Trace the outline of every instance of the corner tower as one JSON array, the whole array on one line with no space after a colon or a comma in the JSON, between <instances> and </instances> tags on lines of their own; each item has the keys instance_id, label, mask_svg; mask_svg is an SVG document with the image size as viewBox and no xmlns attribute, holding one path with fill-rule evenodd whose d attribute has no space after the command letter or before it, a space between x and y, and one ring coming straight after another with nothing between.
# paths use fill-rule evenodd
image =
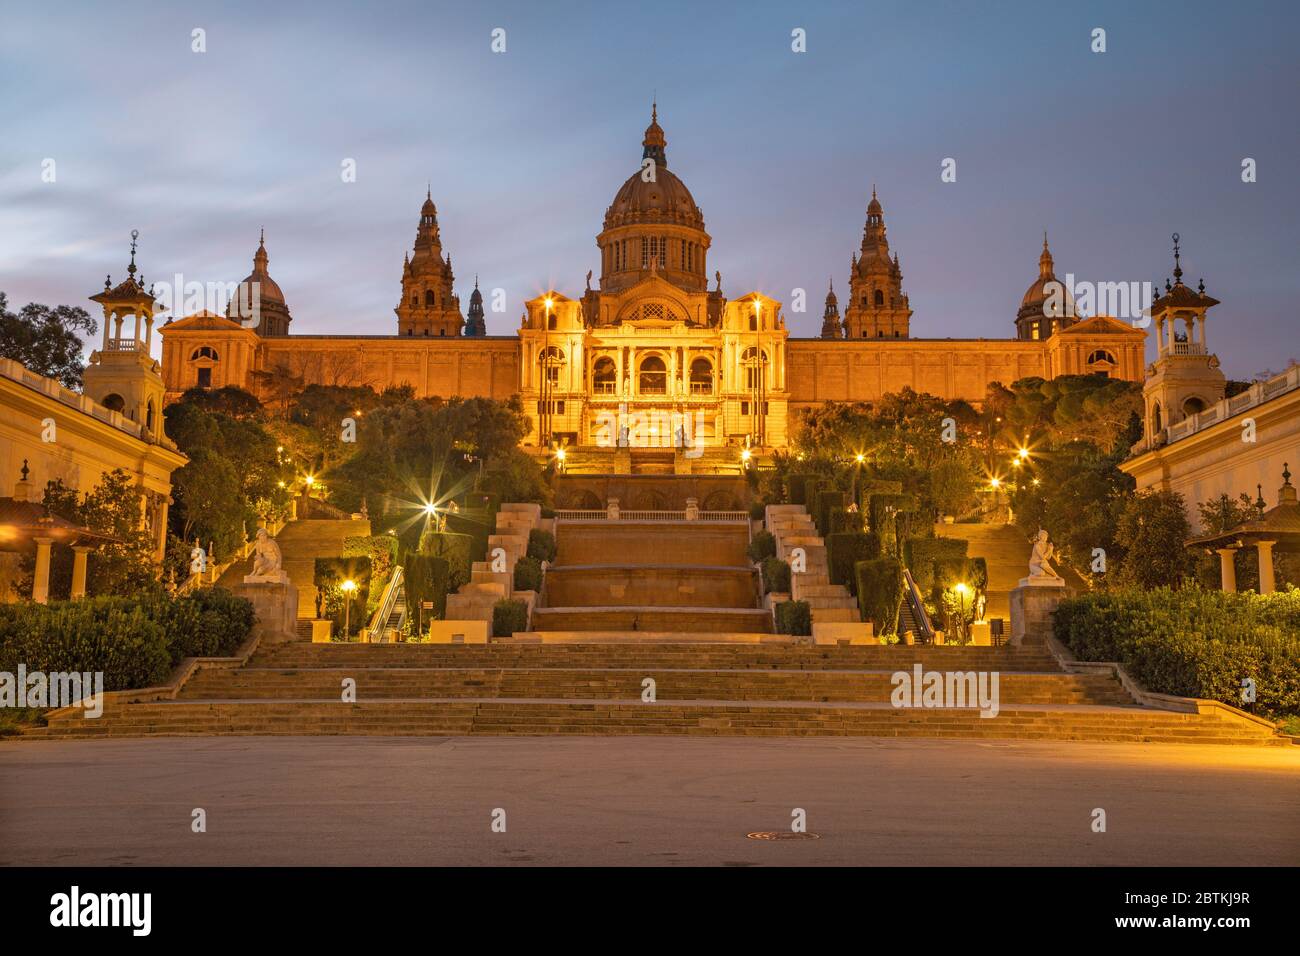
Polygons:
<instances>
[{"instance_id":1,"label":"corner tower","mask_svg":"<svg viewBox=\"0 0 1300 956\"><path fill-rule=\"evenodd\" d=\"M429 191L422 207L412 256L404 257L401 300L395 310L399 320L398 333L404 336L456 336L461 334L464 319L460 312L459 299L453 293L454 276L450 256L443 256L436 210Z\"/></svg>"},{"instance_id":2,"label":"corner tower","mask_svg":"<svg viewBox=\"0 0 1300 956\"><path fill-rule=\"evenodd\" d=\"M850 276L850 294L844 315L845 335L849 338L908 338L910 333L910 317L912 313L908 300L901 287L902 274L897 254L891 260L882 208L873 185L872 197L869 203L860 254L854 256Z\"/></svg>"}]
</instances>

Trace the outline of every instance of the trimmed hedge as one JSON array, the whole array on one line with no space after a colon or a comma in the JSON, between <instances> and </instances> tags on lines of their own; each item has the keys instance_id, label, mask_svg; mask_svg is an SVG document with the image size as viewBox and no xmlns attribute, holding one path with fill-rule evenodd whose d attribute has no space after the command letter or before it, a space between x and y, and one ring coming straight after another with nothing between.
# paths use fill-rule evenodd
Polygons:
<instances>
[{"instance_id":1,"label":"trimmed hedge","mask_svg":"<svg viewBox=\"0 0 1300 956\"><path fill-rule=\"evenodd\" d=\"M868 498L867 508L869 520L868 529L879 535L882 541L892 538L893 528L887 519L891 511L895 513L916 511L920 506L916 495L888 492L872 493Z\"/></svg>"},{"instance_id":2,"label":"trimmed hedge","mask_svg":"<svg viewBox=\"0 0 1300 956\"><path fill-rule=\"evenodd\" d=\"M819 491L815 498L811 509L818 532L823 538L832 532L831 515L832 511L838 509L842 510L847 507L846 495L841 491L831 488L824 488Z\"/></svg>"},{"instance_id":3,"label":"trimmed hedge","mask_svg":"<svg viewBox=\"0 0 1300 956\"><path fill-rule=\"evenodd\" d=\"M955 583L964 571L968 544L965 539L949 538L913 538L905 542L903 551L905 565L911 572L922 594L930 592L951 577L951 583Z\"/></svg>"},{"instance_id":4,"label":"trimmed hedge","mask_svg":"<svg viewBox=\"0 0 1300 956\"><path fill-rule=\"evenodd\" d=\"M858 503L861 510L865 512L869 511L870 500L873 495L893 495L897 496L903 494L903 485L902 481L870 478L859 478L856 486Z\"/></svg>"},{"instance_id":5,"label":"trimmed hedge","mask_svg":"<svg viewBox=\"0 0 1300 956\"><path fill-rule=\"evenodd\" d=\"M408 610L408 619L419 623L412 630L421 633L430 621L445 618L450 569L449 563L444 558L422 554L409 554L404 565L405 579L405 594ZM432 602L433 608L426 611L421 606L424 601Z\"/></svg>"},{"instance_id":6,"label":"trimmed hedge","mask_svg":"<svg viewBox=\"0 0 1300 956\"><path fill-rule=\"evenodd\" d=\"M804 601L787 601L775 605L775 612L777 633L795 636L811 636L811 612L809 604Z\"/></svg>"},{"instance_id":7,"label":"trimmed hedge","mask_svg":"<svg viewBox=\"0 0 1300 956\"><path fill-rule=\"evenodd\" d=\"M807 505L806 493L808 483L820 481L822 476L815 474L804 473L792 475L787 479L789 503L795 505Z\"/></svg>"},{"instance_id":8,"label":"trimmed hedge","mask_svg":"<svg viewBox=\"0 0 1300 956\"><path fill-rule=\"evenodd\" d=\"M750 504L749 512L750 520L761 521L765 520L766 503L760 501L756 501Z\"/></svg>"},{"instance_id":9,"label":"trimmed hedge","mask_svg":"<svg viewBox=\"0 0 1300 956\"><path fill-rule=\"evenodd\" d=\"M846 508L838 507L832 509L830 513L830 534L845 532L863 532L863 515L859 512L851 512Z\"/></svg>"},{"instance_id":10,"label":"trimmed hedge","mask_svg":"<svg viewBox=\"0 0 1300 956\"><path fill-rule=\"evenodd\" d=\"M776 538L770 531L763 530L753 533L746 552L749 559L755 562L761 562L768 558L776 555Z\"/></svg>"},{"instance_id":11,"label":"trimmed hedge","mask_svg":"<svg viewBox=\"0 0 1300 956\"><path fill-rule=\"evenodd\" d=\"M549 531L539 528L535 528L530 530L526 555L539 561L554 562L557 554L557 544L554 535Z\"/></svg>"},{"instance_id":12,"label":"trimmed hedge","mask_svg":"<svg viewBox=\"0 0 1300 956\"><path fill-rule=\"evenodd\" d=\"M775 592L780 593L789 593L791 586L791 569L788 563L774 556L762 560L761 567L764 594Z\"/></svg>"},{"instance_id":13,"label":"trimmed hedge","mask_svg":"<svg viewBox=\"0 0 1300 956\"><path fill-rule=\"evenodd\" d=\"M430 531L421 536L419 553L444 558L449 564L449 590L455 592L463 585L470 582L475 541L470 535L448 532L434 532ZM476 560L486 560L486 551L483 557Z\"/></svg>"},{"instance_id":14,"label":"trimmed hedge","mask_svg":"<svg viewBox=\"0 0 1300 956\"><path fill-rule=\"evenodd\" d=\"M493 634L497 637L509 637L515 633L527 630L527 605L523 600L508 598L504 598L496 602L493 608Z\"/></svg>"},{"instance_id":15,"label":"trimmed hedge","mask_svg":"<svg viewBox=\"0 0 1300 956\"><path fill-rule=\"evenodd\" d=\"M901 563L894 557L881 557L870 560L860 561L854 567L859 608L863 620L873 622L876 636L895 633L900 609L904 595Z\"/></svg>"},{"instance_id":16,"label":"trimmed hedge","mask_svg":"<svg viewBox=\"0 0 1300 956\"><path fill-rule=\"evenodd\" d=\"M843 585L856 594L855 565L859 562L878 558L881 552L880 541L875 534L863 532L844 532L828 535L825 540L830 583Z\"/></svg>"},{"instance_id":17,"label":"trimmed hedge","mask_svg":"<svg viewBox=\"0 0 1300 956\"><path fill-rule=\"evenodd\" d=\"M524 591L541 591L543 575L541 559L527 555L517 560L514 571L513 586L515 590Z\"/></svg>"},{"instance_id":18,"label":"trimmed hedge","mask_svg":"<svg viewBox=\"0 0 1300 956\"><path fill-rule=\"evenodd\" d=\"M1055 635L1083 661L1119 661L1139 683L1152 692L1212 699L1276 719L1300 714L1300 589L1261 596L1252 592L1228 593L1188 587L1176 591L1169 588L1092 593L1062 601L1053 615ZM1253 704L1242 700L1242 679L1254 679L1257 699Z\"/></svg>"},{"instance_id":19,"label":"trimmed hedge","mask_svg":"<svg viewBox=\"0 0 1300 956\"><path fill-rule=\"evenodd\" d=\"M133 598L95 597L43 605L24 603L0 605L0 671L15 673L20 662L30 671L57 672L103 672L105 691L154 686L167 680L173 666L190 656L230 656L247 638L255 621L251 603L220 588L208 588L174 599L159 594Z\"/></svg>"}]
</instances>

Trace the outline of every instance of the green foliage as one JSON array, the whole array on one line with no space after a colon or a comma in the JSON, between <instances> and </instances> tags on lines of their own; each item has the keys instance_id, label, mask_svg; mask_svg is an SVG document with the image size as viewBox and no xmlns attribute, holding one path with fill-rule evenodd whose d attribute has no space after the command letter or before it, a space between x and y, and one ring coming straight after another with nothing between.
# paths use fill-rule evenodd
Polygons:
<instances>
[{"instance_id":1,"label":"green foliage","mask_svg":"<svg viewBox=\"0 0 1300 956\"><path fill-rule=\"evenodd\" d=\"M408 617L415 622L414 629L417 633L423 633L430 621L445 618L449 573L449 565L445 558L416 553L407 554L403 567ZM426 611L422 606L425 601L433 603L432 609Z\"/></svg>"},{"instance_id":2,"label":"green foliage","mask_svg":"<svg viewBox=\"0 0 1300 956\"><path fill-rule=\"evenodd\" d=\"M527 605L523 600L506 598L496 602L493 608L493 635L497 637L508 637L518 632L527 631L528 619Z\"/></svg>"},{"instance_id":3,"label":"green foliage","mask_svg":"<svg viewBox=\"0 0 1300 956\"><path fill-rule=\"evenodd\" d=\"M766 503L762 501L755 501L751 503L749 510L750 519L753 521L765 521Z\"/></svg>"},{"instance_id":4,"label":"green foliage","mask_svg":"<svg viewBox=\"0 0 1300 956\"><path fill-rule=\"evenodd\" d=\"M913 538L906 542L903 550L905 567L911 572L919 590L924 594L942 586L947 582L955 583L961 578L953 576L964 569L968 545L967 540L952 538Z\"/></svg>"},{"instance_id":5,"label":"green foliage","mask_svg":"<svg viewBox=\"0 0 1300 956\"><path fill-rule=\"evenodd\" d=\"M1190 535L1190 525L1186 515L1184 500L1180 494L1168 491L1155 492L1147 491L1131 497L1121 513L1115 532L1115 541L1124 551L1124 557L1115 573L1115 580L1118 585L1151 588L1167 585L1178 587L1193 574L1194 558L1184 545Z\"/></svg>"},{"instance_id":6,"label":"green foliage","mask_svg":"<svg viewBox=\"0 0 1300 956\"><path fill-rule=\"evenodd\" d=\"M835 509L843 510L846 505L846 495L842 492L832 489L822 489L817 494L814 503L815 512L814 516L815 524L820 535L825 536L831 533L831 514Z\"/></svg>"},{"instance_id":7,"label":"green foliage","mask_svg":"<svg viewBox=\"0 0 1300 956\"><path fill-rule=\"evenodd\" d=\"M90 339L97 330L96 322L83 308L66 306L49 307L36 303L29 303L17 313L8 311L6 294L0 291L0 357L15 360L33 372L59 381L66 388L78 390L82 384L84 337Z\"/></svg>"},{"instance_id":8,"label":"green foliage","mask_svg":"<svg viewBox=\"0 0 1300 956\"><path fill-rule=\"evenodd\" d=\"M218 414L238 419L255 418L262 414L262 405L254 395L236 386L225 386L215 389L197 387L186 390L178 400L210 413Z\"/></svg>"},{"instance_id":9,"label":"green foliage","mask_svg":"<svg viewBox=\"0 0 1300 956\"><path fill-rule=\"evenodd\" d=\"M876 495L903 495L903 482L899 480L890 480L872 477L858 477L856 485L857 500L861 511L869 513L871 496Z\"/></svg>"},{"instance_id":10,"label":"green foliage","mask_svg":"<svg viewBox=\"0 0 1300 956\"><path fill-rule=\"evenodd\" d=\"M1300 590L1291 589L1262 597L1253 593L1207 591L1191 586L1176 590L1164 586L1150 591L1128 589L1105 593L1092 593L1063 601L1053 614L1054 634L1082 660L1120 662L1139 683L1153 692L1213 699L1275 718L1300 714ZM1242 701L1242 679L1255 680L1257 699L1254 706Z\"/></svg>"},{"instance_id":11,"label":"green foliage","mask_svg":"<svg viewBox=\"0 0 1300 956\"><path fill-rule=\"evenodd\" d=\"M370 559L366 557L326 557L315 559L313 582L322 596L322 615L335 623L339 632L348 637L368 624L366 611L369 605L372 573ZM349 599L341 584L349 579L357 585Z\"/></svg>"},{"instance_id":12,"label":"green foliage","mask_svg":"<svg viewBox=\"0 0 1300 956\"><path fill-rule=\"evenodd\" d=\"M858 562L854 568L858 601L863 620L873 622L875 634L879 636L895 632L900 608L903 598L902 564L895 557L881 557Z\"/></svg>"},{"instance_id":13,"label":"green foliage","mask_svg":"<svg viewBox=\"0 0 1300 956\"><path fill-rule=\"evenodd\" d=\"M901 557L902 552L901 543L910 538L913 527L917 524L916 512L919 505L916 495L884 492L872 494L868 500L868 529L879 537L883 552Z\"/></svg>"},{"instance_id":14,"label":"green foliage","mask_svg":"<svg viewBox=\"0 0 1300 956\"><path fill-rule=\"evenodd\" d=\"M543 576L541 561L534 557L526 555L518 559L515 565L513 581L513 588L518 591L541 591Z\"/></svg>"},{"instance_id":15,"label":"green foliage","mask_svg":"<svg viewBox=\"0 0 1300 956\"><path fill-rule=\"evenodd\" d=\"M825 539L830 583L844 585L852 592L856 593L855 565L859 562L872 560L880 557L881 547L879 537L873 533L859 532L845 532L828 535Z\"/></svg>"},{"instance_id":16,"label":"green foliage","mask_svg":"<svg viewBox=\"0 0 1300 956\"><path fill-rule=\"evenodd\" d=\"M788 563L774 556L770 556L763 559L761 563L761 570L764 594L775 592L789 594L791 586L791 569Z\"/></svg>"},{"instance_id":17,"label":"green foliage","mask_svg":"<svg viewBox=\"0 0 1300 956\"><path fill-rule=\"evenodd\" d=\"M746 552L749 559L754 562L760 562L769 557L776 555L776 538L770 531L763 530L753 533Z\"/></svg>"},{"instance_id":18,"label":"green foliage","mask_svg":"<svg viewBox=\"0 0 1300 956\"><path fill-rule=\"evenodd\" d=\"M106 691L155 686L165 681L174 665L190 656L229 656L247 639L253 624L252 604L219 588L201 589L175 600L154 594L138 597L98 597L44 605L21 603L0 605L0 671L15 672L20 662L30 671L61 672L103 672Z\"/></svg>"},{"instance_id":19,"label":"green foliage","mask_svg":"<svg viewBox=\"0 0 1300 956\"><path fill-rule=\"evenodd\" d=\"M979 480L969 458L954 456L943 460L936 464L929 474L930 497L937 514L959 516L968 512L975 503Z\"/></svg>"},{"instance_id":20,"label":"green foliage","mask_svg":"<svg viewBox=\"0 0 1300 956\"><path fill-rule=\"evenodd\" d=\"M430 532L425 533L420 540L419 553L444 559L448 562L449 570L448 584L450 591L454 592L471 581L473 539L467 535L448 532Z\"/></svg>"},{"instance_id":21,"label":"green foliage","mask_svg":"<svg viewBox=\"0 0 1300 956\"><path fill-rule=\"evenodd\" d=\"M806 486L809 481L815 483L821 480L821 475L804 473L788 476L788 503L796 505L806 505L808 501L806 494Z\"/></svg>"},{"instance_id":22,"label":"green foliage","mask_svg":"<svg viewBox=\"0 0 1300 956\"><path fill-rule=\"evenodd\" d=\"M398 562L399 541L395 536L389 535L349 536L342 541L343 558L367 558L370 563L370 599L375 602L379 600ZM367 603L367 612L373 610L373 604Z\"/></svg>"},{"instance_id":23,"label":"green foliage","mask_svg":"<svg viewBox=\"0 0 1300 956\"><path fill-rule=\"evenodd\" d=\"M775 612L777 633L795 636L811 636L811 610L809 604L804 601L786 601L775 605Z\"/></svg>"},{"instance_id":24,"label":"green foliage","mask_svg":"<svg viewBox=\"0 0 1300 956\"><path fill-rule=\"evenodd\" d=\"M1247 494L1242 491L1235 500L1226 494L1199 504L1200 523L1203 535L1217 535L1257 518L1262 513L1257 503ZM1259 590L1258 549L1247 545L1236 550L1234 557L1235 578L1238 591ZM1273 555L1276 586L1281 589L1289 584L1300 586L1300 553L1275 551ZM1202 551L1194 554L1197 579L1201 586L1211 589L1219 588L1221 580L1221 565L1218 553Z\"/></svg>"},{"instance_id":25,"label":"green foliage","mask_svg":"<svg viewBox=\"0 0 1300 956\"><path fill-rule=\"evenodd\" d=\"M554 562L557 552L557 545L554 535L550 532L543 529L535 528L530 531L527 550L529 556L539 561Z\"/></svg>"},{"instance_id":26,"label":"green foliage","mask_svg":"<svg viewBox=\"0 0 1300 956\"><path fill-rule=\"evenodd\" d=\"M842 532L862 532L864 524L864 515L858 511L850 511L845 508L833 508L830 513L829 525L831 534Z\"/></svg>"}]
</instances>

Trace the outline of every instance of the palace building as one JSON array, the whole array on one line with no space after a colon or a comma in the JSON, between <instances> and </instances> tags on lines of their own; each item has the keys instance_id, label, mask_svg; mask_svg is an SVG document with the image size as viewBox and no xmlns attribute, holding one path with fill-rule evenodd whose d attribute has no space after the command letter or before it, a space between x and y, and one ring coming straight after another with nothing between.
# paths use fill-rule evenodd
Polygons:
<instances>
[{"instance_id":1,"label":"palace building","mask_svg":"<svg viewBox=\"0 0 1300 956\"><path fill-rule=\"evenodd\" d=\"M521 398L534 426L526 444L539 451L565 446L568 469L605 473L714 473L736 470L741 446L761 454L785 447L792 419L799 410L830 402L870 401L905 388L979 404L990 382L1095 372L1137 381L1143 378L1145 332L1105 316L1080 319L1050 294L1056 275L1045 237L1038 272L1014 318L1015 335L1002 340L916 338L899 255L890 249L883 207L873 187L860 248L854 255L843 305L830 285L819 338L791 338L781 303L758 290L728 297L719 270L710 271L711 242L702 210L668 158L666 136L655 111L643 138L640 164L615 192L598 233L599 277L575 296L553 290L526 302L516 334L487 336L482 296L475 281L467 316L462 313L430 190L420 211L414 247L402 265L396 327L343 336L291 333L287 298L269 274L264 240L254 256L254 267L225 316L204 312L163 324L163 371L168 402L192 387L238 386L263 397L312 384L387 386L410 384L420 396Z\"/></svg>"}]
</instances>

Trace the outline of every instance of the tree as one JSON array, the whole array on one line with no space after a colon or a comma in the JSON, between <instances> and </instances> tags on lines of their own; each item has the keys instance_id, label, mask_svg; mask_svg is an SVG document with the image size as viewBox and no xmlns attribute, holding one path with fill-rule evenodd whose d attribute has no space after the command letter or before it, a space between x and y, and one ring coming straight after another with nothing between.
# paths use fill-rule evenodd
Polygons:
<instances>
[{"instance_id":1,"label":"tree","mask_svg":"<svg viewBox=\"0 0 1300 956\"><path fill-rule=\"evenodd\" d=\"M1175 491L1146 491L1131 497L1120 515L1115 532L1115 540L1127 552L1115 575L1119 585L1130 585L1148 589L1164 586L1179 587L1193 574L1194 561L1185 544L1191 532L1183 497Z\"/></svg>"},{"instance_id":2,"label":"tree","mask_svg":"<svg viewBox=\"0 0 1300 956\"><path fill-rule=\"evenodd\" d=\"M0 291L0 357L16 360L32 371L57 380L70 389L81 389L83 368L82 355L84 347L81 335L93 336L98 328L96 322L83 308L67 306L50 307L31 302L16 314L8 311L6 294Z\"/></svg>"}]
</instances>

